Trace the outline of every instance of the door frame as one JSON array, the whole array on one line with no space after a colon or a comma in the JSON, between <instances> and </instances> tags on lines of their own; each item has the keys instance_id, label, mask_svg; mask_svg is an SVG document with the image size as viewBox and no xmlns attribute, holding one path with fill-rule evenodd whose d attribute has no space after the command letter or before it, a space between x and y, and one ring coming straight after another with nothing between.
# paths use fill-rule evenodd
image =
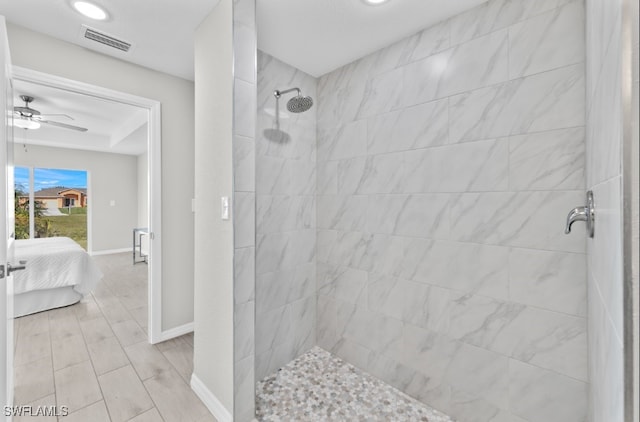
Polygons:
<instances>
[{"instance_id":1,"label":"door frame","mask_svg":"<svg viewBox=\"0 0 640 422\"><path fill-rule=\"evenodd\" d=\"M147 138L148 156L148 222L150 233L148 269L148 341L153 344L163 341L162 322L162 217L161 213L162 205L161 144L161 105L159 101L53 75L13 65L13 80L21 80L107 100L118 102L147 109L148 113L148 134Z\"/></svg>"}]
</instances>

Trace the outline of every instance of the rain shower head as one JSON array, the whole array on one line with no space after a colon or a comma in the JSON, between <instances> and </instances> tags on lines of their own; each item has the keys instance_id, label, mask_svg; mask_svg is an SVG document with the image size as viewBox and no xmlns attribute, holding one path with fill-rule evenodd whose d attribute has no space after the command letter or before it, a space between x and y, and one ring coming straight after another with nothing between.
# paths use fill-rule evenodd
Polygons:
<instances>
[{"instance_id":1,"label":"rain shower head","mask_svg":"<svg viewBox=\"0 0 640 422\"><path fill-rule=\"evenodd\" d=\"M310 109L313 105L313 99L308 96L302 96L299 88L292 88L282 91L278 90L274 91L274 96L278 99L284 94L294 91L297 91L297 95L290 99L287 103L287 110L293 113L301 113L306 111Z\"/></svg>"}]
</instances>

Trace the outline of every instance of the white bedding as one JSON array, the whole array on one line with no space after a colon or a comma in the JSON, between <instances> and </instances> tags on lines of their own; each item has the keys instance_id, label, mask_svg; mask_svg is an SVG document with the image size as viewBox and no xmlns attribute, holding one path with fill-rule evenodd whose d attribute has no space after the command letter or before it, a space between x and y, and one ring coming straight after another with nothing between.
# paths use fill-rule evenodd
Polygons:
<instances>
[{"instance_id":1,"label":"white bedding","mask_svg":"<svg viewBox=\"0 0 640 422\"><path fill-rule=\"evenodd\" d=\"M73 286L74 290L83 295L90 293L102 278L103 274L86 251L70 238L62 237L20 240L15 240L15 261L27 261L25 270L14 272L14 295L37 290L51 289L60 287Z\"/></svg>"}]
</instances>

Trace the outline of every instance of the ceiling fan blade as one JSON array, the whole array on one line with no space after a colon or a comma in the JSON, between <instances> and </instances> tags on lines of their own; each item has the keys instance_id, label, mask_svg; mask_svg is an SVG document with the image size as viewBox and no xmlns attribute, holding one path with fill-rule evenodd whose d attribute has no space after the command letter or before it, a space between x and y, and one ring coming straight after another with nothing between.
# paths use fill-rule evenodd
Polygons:
<instances>
[{"instance_id":1,"label":"ceiling fan blade","mask_svg":"<svg viewBox=\"0 0 640 422\"><path fill-rule=\"evenodd\" d=\"M82 132L85 132L89 129L81 127L67 124L53 121L43 120L37 120L41 123L43 123L63 128Z\"/></svg>"},{"instance_id":2,"label":"ceiling fan blade","mask_svg":"<svg viewBox=\"0 0 640 422\"><path fill-rule=\"evenodd\" d=\"M75 120L74 118L66 114L41 114L40 116L41 118L56 117L61 116L66 118L70 120Z\"/></svg>"}]
</instances>

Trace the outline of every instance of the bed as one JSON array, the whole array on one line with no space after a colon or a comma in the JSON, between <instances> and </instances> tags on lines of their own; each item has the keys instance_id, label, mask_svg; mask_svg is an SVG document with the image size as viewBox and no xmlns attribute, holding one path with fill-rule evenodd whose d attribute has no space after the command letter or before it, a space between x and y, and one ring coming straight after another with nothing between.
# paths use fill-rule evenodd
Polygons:
<instances>
[{"instance_id":1,"label":"bed","mask_svg":"<svg viewBox=\"0 0 640 422\"><path fill-rule=\"evenodd\" d=\"M18 317L54 308L70 305L79 301L85 295L91 292L102 278L103 274L95 263L82 247L70 238L64 237L19 240L15 240L15 261L27 261L26 270L14 272L14 316Z\"/></svg>"}]
</instances>

